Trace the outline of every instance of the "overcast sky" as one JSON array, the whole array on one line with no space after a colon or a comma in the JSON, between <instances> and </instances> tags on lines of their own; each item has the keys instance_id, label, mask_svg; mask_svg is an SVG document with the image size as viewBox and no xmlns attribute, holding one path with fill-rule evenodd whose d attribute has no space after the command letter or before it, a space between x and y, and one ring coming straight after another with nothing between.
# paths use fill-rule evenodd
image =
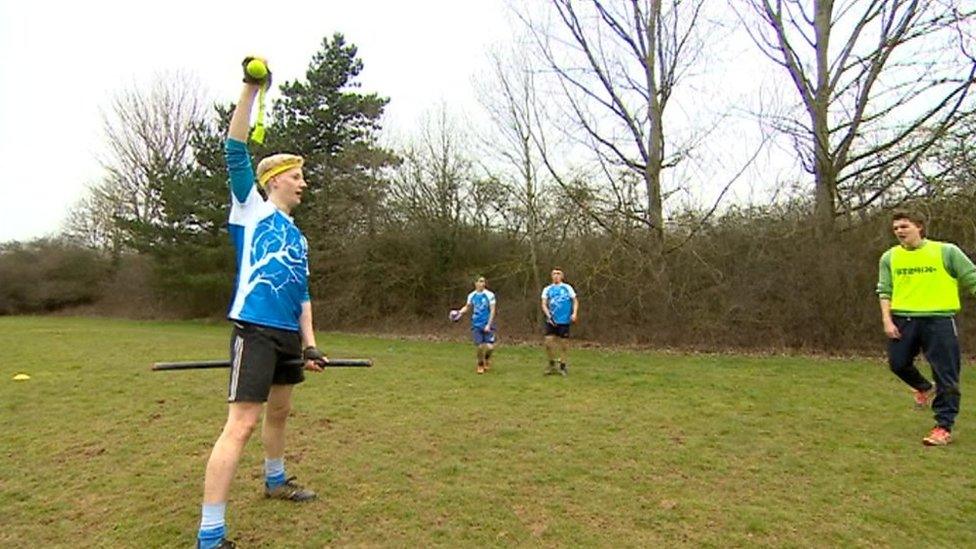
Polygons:
<instances>
[{"instance_id":1,"label":"overcast sky","mask_svg":"<svg viewBox=\"0 0 976 549\"><path fill-rule=\"evenodd\" d=\"M304 78L305 69L325 37L339 31L356 47L365 67L358 80L363 89L389 98L382 136L392 145L419 134L419 123L442 108L463 125L485 129L476 122L484 117L474 82L490 75L489 50L505 50L514 43L517 24L509 9L510 0L357 0L353 2L171 0L167 2L0 0L0 149L1 167L0 242L57 234L68 211L105 173L98 159L105 157L102 113L121 90L146 90L159 75L182 72L199 82L209 103L236 101L240 88L240 60L250 52L267 56L277 83ZM669 199L669 205L710 203L756 148L758 124L745 114L756 97L779 94L787 83L738 27L717 23L727 11L725 4L704 30L710 54L695 61L669 105L669 145L675 146L703 127L712 127L708 141L697 144L694 158L668 173L684 191ZM796 160L789 149L770 146L722 199L728 203L747 203L770 196L784 179L796 178ZM543 7L540 0L513 5Z\"/></svg>"},{"instance_id":2,"label":"overcast sky","mask_svg":"<svg viewBox=\"0 0 976 549\"><path fill-rule=\"evenodd\" d=\"M98 158L103 138L101 112L119 90L147 84L160 72L186 71L198 79L213 101L235 101L240 87L240 59L251 51L266 55L278 82L301 78L324 37L339 31L358 48L365 67L360 79L365 91L375 91L392 99L387 111L387 128L404 134L411 123L444 102L456 109L476 108L471 76L485 67L485 50L509 37L505 0L361 0L342 2L168 0L164 2L0 0L0 164L3 168L0 208L0 242L33 238L57 232L67 210L102 173Z\"/></svg>"}]
</instances>

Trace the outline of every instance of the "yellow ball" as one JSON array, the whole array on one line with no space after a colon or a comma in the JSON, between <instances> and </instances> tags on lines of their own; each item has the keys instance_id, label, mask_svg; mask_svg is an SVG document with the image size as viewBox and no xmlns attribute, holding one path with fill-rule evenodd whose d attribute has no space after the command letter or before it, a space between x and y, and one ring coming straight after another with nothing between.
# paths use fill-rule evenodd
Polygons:
<instances>
[{"instance_id":1,"label":"yellow ball","mask_svg":"<svg viewBox=\"0 0 976 549\"><path fill-rule=\"evenodd\" d=\"M256 79L263 79L268 75L268 70L265 62L260 59L253 59L247 64L246 69L248 75Z\"/></svg>"}]
</instances>

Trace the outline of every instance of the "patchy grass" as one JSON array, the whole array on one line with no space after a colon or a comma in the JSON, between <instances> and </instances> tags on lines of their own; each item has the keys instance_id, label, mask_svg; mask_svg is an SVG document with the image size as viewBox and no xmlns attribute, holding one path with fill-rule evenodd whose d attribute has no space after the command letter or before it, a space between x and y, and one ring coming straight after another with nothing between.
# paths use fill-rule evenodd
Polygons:
<instances>
[{"instance_id":1,"label":"patchy grass","mask_svg":"<svg viewBox=\"0 0 976 549\"><path fill-rule=\"evenodd\" d=\"M319 492L321 499L300 507L262 499L260 440L251 440L238 471L228 511L229 535L245 547L392 546L920 546L976 546L976 440L973 407L964 397L956 443L948 448L924 448L919 440L931 425L930 413L912 411L909 393L880 362L722 356L688 356L592 349L574 351L569 378L542 377L543 353L539 347L501 345L493 371L481 377L474 374L472 346L463 343L410 341L324 333L319 341L332 356L373 356L374 369L337 369L313 375L297 391L286 456L288 472ZM230 330L224 325L30 317L0 317L0 507L3 511L0 547L121 546L182 547L191 545L197 528L205 460L225 418L226 370L150 373L151 361L225 357ZM964 369L963 392L973 385L973 373ZM28 382L11 381L17 371L32 375Z\"/></svg>"}]
</instances>

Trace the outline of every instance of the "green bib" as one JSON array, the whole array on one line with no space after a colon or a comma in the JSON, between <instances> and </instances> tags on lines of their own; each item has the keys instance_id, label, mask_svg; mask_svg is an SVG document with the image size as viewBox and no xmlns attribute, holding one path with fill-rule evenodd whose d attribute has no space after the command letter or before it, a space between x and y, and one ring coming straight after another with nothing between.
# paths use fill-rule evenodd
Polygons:
<instances>
[{"instance_id":1,"label":"green bib","mask_svg":"<svg viewBox=\"0 0 976 549\"><path fill-rule=\"evenodd\" d=\"M892 292L891 307L893 311L922 313L944 311L958 311L960 307L958 281L946 271L943 258L943 242L928 240L922 247L910 251L902 246L893 246L890 258L892 281Z\"/></svg>"}]
</instances>

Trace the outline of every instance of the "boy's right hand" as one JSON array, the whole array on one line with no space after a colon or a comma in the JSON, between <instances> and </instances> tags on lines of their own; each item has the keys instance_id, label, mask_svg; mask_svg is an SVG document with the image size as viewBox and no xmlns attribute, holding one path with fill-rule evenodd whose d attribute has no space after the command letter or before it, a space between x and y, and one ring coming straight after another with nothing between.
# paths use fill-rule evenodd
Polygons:
<instances>
[{"instance_id":1,"label":"boy's right hand","mask_svg":"<svg viewBox=\"0 0 976 549\"><path fill-rule=\"evenodd\" d=\"M887 337L891 339L900 339L901 335L899 330L895 324L891 321L884 321L884 330Z\"/></svg>"}]
</instances>

